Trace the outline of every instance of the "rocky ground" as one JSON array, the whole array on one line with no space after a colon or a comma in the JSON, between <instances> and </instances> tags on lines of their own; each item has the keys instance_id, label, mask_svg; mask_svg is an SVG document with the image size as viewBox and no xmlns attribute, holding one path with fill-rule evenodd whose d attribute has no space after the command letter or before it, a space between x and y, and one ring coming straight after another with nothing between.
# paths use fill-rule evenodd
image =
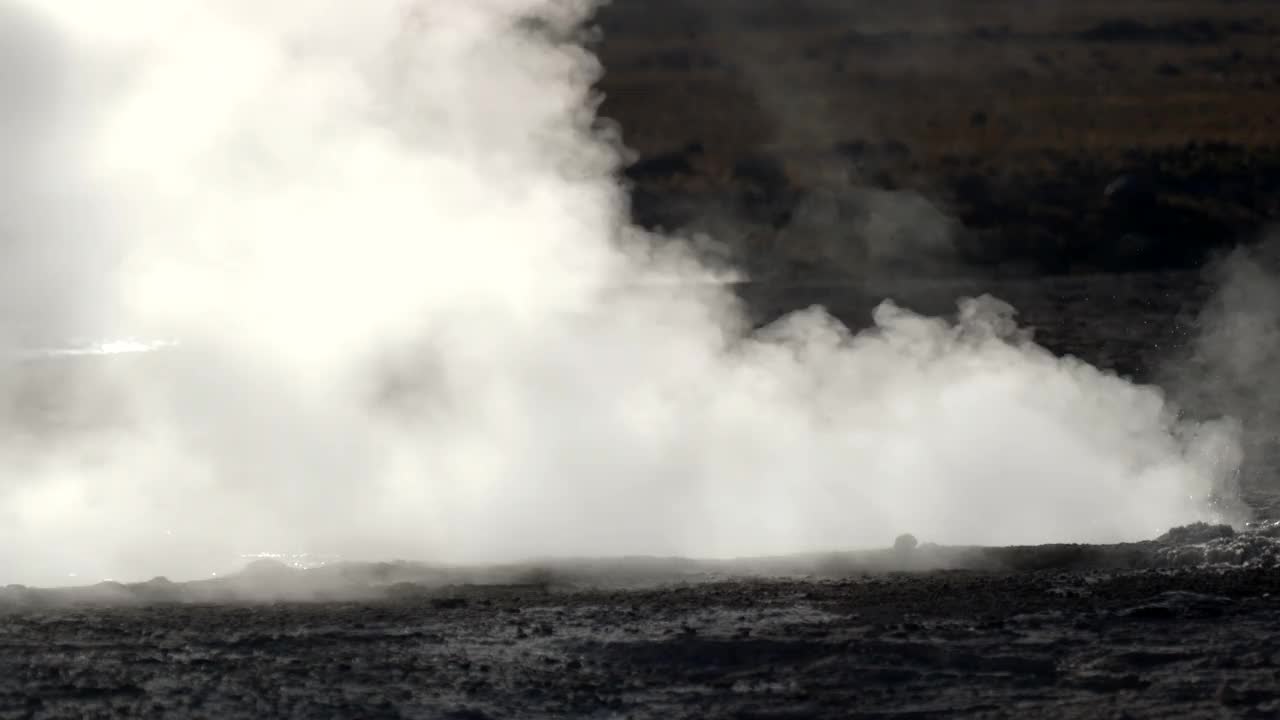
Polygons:
<instances>
[{"instance_id":1,"label":"rocky ground","mask_svg":"<svg viewBox=\"0 0 1280 720\"><path fill-rule=\"evenodd\" d=\"M0 717L334 717L497 718L1150 717L1275 717L1280 711L1280 652L1276 652L1280 586L1273 525L1238 534L1212 527L1190 528L1156 542L1117 546L970 549L899 546L898 550L733 563L639 560L466 571L406 565L358 566L302 571L262 562L227 580L180 585L161 581L56 592L11 588L0 592Z\"/></svg>"}]
</instances>

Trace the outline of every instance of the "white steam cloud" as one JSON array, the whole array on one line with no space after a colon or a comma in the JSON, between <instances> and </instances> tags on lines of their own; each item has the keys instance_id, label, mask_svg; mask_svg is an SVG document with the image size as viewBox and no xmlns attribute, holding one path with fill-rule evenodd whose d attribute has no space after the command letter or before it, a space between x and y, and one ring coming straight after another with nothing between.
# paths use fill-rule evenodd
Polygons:
<instances>
[{"instance_id":1,"label":"white steam cloud","mask_svg":"<svg viewBox=\"0 0 1280 720\"><path fill-rule=\"evenodd\" d=\"M874 330L854 336L819 309L797 313L754 335L729 290L703 281L709 273L628 225L614 142L593 129L594 58L564 39L590 9L585 1L491 0L398 2L318 0L0 0L0 86L7 106L0 116L4 342L21 351L33 337L80 338L90 334L178 339L180 346L153 354L9 364L5 373L0 475L0 583L203 576L250 552L303 552L352 558L487 561L546 555L672 554L730 556L886 544L905 530L937 542L1012 543L1137 539L1212 514L1207 500L1239 462L1234 425L1180 423L1157 389L1135 386L1020 339L1007 307L989 298L963 302L955 323L881 306Z\"/></svg>"}]
</instances>

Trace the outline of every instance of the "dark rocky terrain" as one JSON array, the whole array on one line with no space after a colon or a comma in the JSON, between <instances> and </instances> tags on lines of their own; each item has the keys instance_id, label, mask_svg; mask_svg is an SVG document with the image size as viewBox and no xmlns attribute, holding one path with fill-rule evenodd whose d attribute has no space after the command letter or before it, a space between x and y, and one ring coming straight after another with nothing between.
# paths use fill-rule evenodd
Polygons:
<instances>
[{"instance_id":1,"label":"dark rocky terrain","mask_svg":"<svg viewBox=\"0 0 1280 720\"><path fill-rule=\"evenodd\" d=\"M70 591L0 590L0 717L347 717L480 718L1171 717L1274 717L1280 710L1280 657L1275 648L1280 580L1273 524L1237 535L1215 527L1193 527L1156 542L1104 547L1064 546L992 549L939 548L902 542L897 550L725 563L640 559L470 570L401 565L345 566L303 571L260 561L232 579L180 585L161 580L131 586L108 584Z\"/></svg>"}]
</instances>

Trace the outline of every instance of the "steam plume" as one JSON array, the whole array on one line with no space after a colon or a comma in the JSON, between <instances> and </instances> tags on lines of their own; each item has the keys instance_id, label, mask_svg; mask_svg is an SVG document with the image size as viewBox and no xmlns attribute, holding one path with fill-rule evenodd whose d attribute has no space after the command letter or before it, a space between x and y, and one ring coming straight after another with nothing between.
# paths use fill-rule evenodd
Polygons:
<instances>
[{"instance_id":1,"label":"steam plume","mask_svg":"<svg viewBox=\"0 0 1280 720\"><path fill-rule=\"evenodd\" d=\"M934 542L1004 543L1136 539L1212 514L1204 499L1237 462L1234 425L1180 423L1157 389L1133 385L1073 360L1055 358L1016 333L1010 308L990 298L962 301L956 321L919 317L886 303L872 331L854 336L816 307L750 335L736 300L688 256L631 228L617 182L617 144L592 129L596 60L568 39L589 3L512 0L389 2L182 0L13 0L0 6L0 27L18 27L2 83L19 104L0 141L18 160L4 169L6 224L5 338L19 350L19 324L58 333L112 333L178 340L177 348L138 356L14 365L8 376L0 499L0 575L6 581L197 576L228 568L241 553L294 551L361 559L494 560L540 555L680 554L729 556L887 543L907 529Z\"/></svg>"}]
</instances>

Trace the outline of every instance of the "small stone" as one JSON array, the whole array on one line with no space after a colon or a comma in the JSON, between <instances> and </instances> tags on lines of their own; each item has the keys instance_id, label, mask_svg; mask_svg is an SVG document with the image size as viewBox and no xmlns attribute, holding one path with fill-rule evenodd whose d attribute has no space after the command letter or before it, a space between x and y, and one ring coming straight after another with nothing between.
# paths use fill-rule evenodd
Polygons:
<instances>
[{"instance_id":1,"label":"small stone","mask_svg":"<svg viewBox=\"0 0 1280 720\"><path fill-rule=\"evenodd\" d=\"M1203 543L1219 539L1232 538L1236 533L1231 526L1224 524L1211 524L1203 522L1197 522L1190 524L1172 528L1155 540L1159 542L1177 544Z\"/></svg>"}]
</instances>

